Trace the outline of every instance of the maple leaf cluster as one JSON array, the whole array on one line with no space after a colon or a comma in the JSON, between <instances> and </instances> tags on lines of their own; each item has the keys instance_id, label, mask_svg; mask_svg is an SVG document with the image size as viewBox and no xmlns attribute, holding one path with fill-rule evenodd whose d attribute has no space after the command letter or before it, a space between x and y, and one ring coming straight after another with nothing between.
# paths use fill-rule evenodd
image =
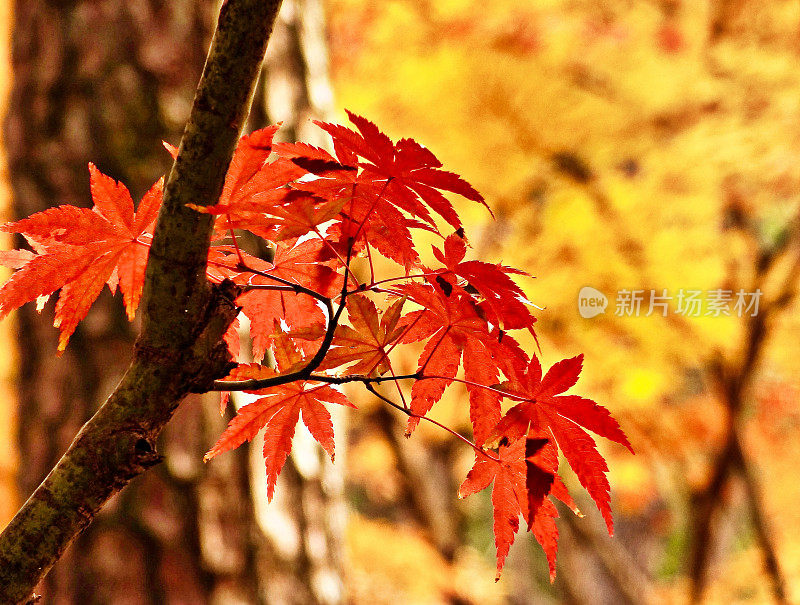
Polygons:
<instances>
[{"instance_id":1,"label":"maple leaf cluster","mask_svg":"<svg viewBox=\"0 0 800 605\"><path fill-rule=\"evenodd\" d=\"M468 246L458 215L446 192L486 206L483 197L458 175L445 171L430 150L409 138L394 143L369 120L349 113L354 129L322 122L316 123L331 136L334 153L303 143L274 143L277 125L257 131L239 140L218 203L195 210L216 216L207 272L210 282L230 280L241 288L236 302L249 320L252 363L242 363L216 385L217 391L245 391L258 397L240 409L205 459L239 446L263 430L268 492L270 500L300 419L328 454L334 456L334 435L328 405L353 406L338 385L355 382L407 415L409 436L423 419L456 433L426 416L453 382L461 383L467 391L472 435L456 435L473 447L476 459L458 493L462 498L491 486L498 576L523 518L545 551L553 578L558 535L554 497L578 512L558 472L560 451L599 508L611 533L613 529L606 464L587 430L632 449L629 441L607 410L589 399L563 394L576 383L582 367L582 355L554 364L544 376L537 356L528 355L508 331L525 329L535 337L532 307L514 278L526 273L503 265L465 259ZM0 262L16 270L0 291L0 319L26 302L43 301L59 289L54 322L60 330L60 351L105 285L121 290L129 317L133 318L140 299L151 238L162 195L162 180L144 196L136 212L128 190L90 165L92 209L61 205L0 228L23 236L31 248L0 253ZM412 235L420 229L442 240L433 250L434 265L423 264ZM242 230L264 240L272 253L269 261L243 251L237 241ZM419 352L416 372L396 374L392 362L399 347ZM398 266L398 275L378 278L373 260L379 254ZM234 325L225 337L234 357L241 348ZM366 258L367 275L357 276L351 265L355 258Z\"/></svg>"}]
</instances>

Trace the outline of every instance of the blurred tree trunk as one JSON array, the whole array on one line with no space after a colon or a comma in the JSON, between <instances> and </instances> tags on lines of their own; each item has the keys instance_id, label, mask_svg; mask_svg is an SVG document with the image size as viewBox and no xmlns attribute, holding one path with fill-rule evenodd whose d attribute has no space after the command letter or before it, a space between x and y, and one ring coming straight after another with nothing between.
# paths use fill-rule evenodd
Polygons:
<instances>
[{"instance_id":1,"label":"blurred tree trunk","mask_svg":"<svg viewBox=\"0 0 800 605\"><path fill-rule=\"evenodd\" d=\"M15 1L12 52L13 87L5 132L16 218L62 203L85 205L90 201L87 162L94 161L103 172L125 182L136 200L169 167L170 159L161 146L162 139L177 143L188 113L210 39L214 4L211 0L151 0L135 2L120 0ZM254 568L256 548L246 455L233 455L212 465L203 465L200 457L224 424L210 405L186 402L163 436L167 462L133 483L105 508L88 530L81 535L39 588L44 603L153 603L258 602L259 588ZM19 488L23 499L32 492L68 446L77 431L116 384L130 357L133 331L126 320L120 303L105 292L76 332L65 354L55 358L56 333L52 325L52 301L40 316L28 306L18 314L19 381L18 446L20 463Z\"/></svg>"},{"instance_id":2,"label":"blurred tree trunk","mask_svg":"<svg viewBox=\"0 0 800 605\"><path fill-rule=\"evenodd\" d=\"M17 412L14 376L14 344L13 325L11 321L0 323L0 350L5 351L0 357L0 526L4 526L15 514L20 504L16 482L17 458L15 438ZM10 86L10 47L11 7L4 3L0 3L0 114L5 116ZM0 150L0 213L2 222L12 217L10 184L8 182L5 148ZM10 234L5 234L0 240L0 245L4 249L9 249L13 243ZM5 280L10 274L9 270L1 279Z\"/></svg>"},{"instance_id":3,"label":"blurred tree trunk","mask_svg":"<svg viewBox=\"0 0 800 605\"><path fill-rule=\"evenodd\" d=\"M343 539L346 521L343 474L345 447L345 412L331 409L336 437L336 462L335 466L305 430L299 426L293 441L293 450L281 473L273 502L266 504L266 479L260 443L255 439L251 449L252 482L257 521L265 541L258 563L259 572L266 585L267 602L271 605L335 605L346 602L342 579ZM277 137L292 141L300 140L324 147L328 145L327 135L311 123L311 119L331 120L333 110L333 94L329 78L325 19L322 0L284 0L268 49L258 95L251 112L251 127L255 129L279 121L284 123Z\"/></svg>"},{"instance_id":4,"label":"blurred tree trunk","mask_svg":"<svg viewBox=\"0 0 800 605\"><path fill-rule=\"evenodd\" d=\"M341 467L344 431L338 418L337 469L296 436L297 452L282 473L282 485L272 506L265 505L263 464L259 447L245 448L203 466L202 455L225 425L212 403L199 400L182 405L162 436L166 462L134 482L109 504L50 573L39 590L45 603L340 603L344 601L341 574L344 513ZM87 161L129 186L136 200L168 168L170 160L160 141L177 142L186 119L211 34L214 0L150 0L142 2L76 0L16 2L12 47L13 87L5 130L16 218L62 203L89 204ZM108 392L112 390L129 360L133 333L118 302L105 292L75 333L66 352L56 359L51 303L41 315L26 307L18 315L20 491L23 499L34 490ZM308 137L309 117L329 118L333 98L328 80L322 5L318 0L287 2L275 32L262 89L262 104L254 106L252 127L283 119L287 138Z\"/></svg>"}]
</instances>

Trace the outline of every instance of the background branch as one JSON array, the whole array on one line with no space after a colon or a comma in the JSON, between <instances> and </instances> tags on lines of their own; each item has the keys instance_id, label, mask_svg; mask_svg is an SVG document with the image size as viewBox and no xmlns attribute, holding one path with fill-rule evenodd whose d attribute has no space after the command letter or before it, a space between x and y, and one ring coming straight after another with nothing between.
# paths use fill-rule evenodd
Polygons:
<instances>
[{"instance_id":1,"label":"background branch","mask_svg":"<svg viewBox=\"0 0 800 605\"><path fill-rule=\"evenodd\" d=\"M744 350L738 367L726 367L719 363L714 372L719 392L728 412L725 443L715 462L712 477L704 491L698 497L694 521L694 537L689 574L692 582L691 602L696 603L702 600L708 581L708 573L715 512L723 503L722 490L735 473L744 480L749 511L763 557L765 570L769 578L775 603L786 603L786 581L781 571L761 499L758 483L742 447L740 426L742 409L770 332L771 322L776 314L791 303L796 294L796 283L800 265L800 243L797 236L797 225L800 218L795 216L790 244L794 258L775 298L764 303L757 314L748 318ZM778 256L772 253L762 253L749 291L761 290Z\"/></svg>"}]
</instances>

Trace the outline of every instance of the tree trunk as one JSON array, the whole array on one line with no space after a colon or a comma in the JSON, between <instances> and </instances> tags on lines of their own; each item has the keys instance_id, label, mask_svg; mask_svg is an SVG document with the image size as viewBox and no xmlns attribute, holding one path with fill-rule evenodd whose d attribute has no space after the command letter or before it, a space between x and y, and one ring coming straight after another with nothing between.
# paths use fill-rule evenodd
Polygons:
<instances>
[{"instance_id":1,"label":"tree trunk","mask_svg":"<svg viewBox=\"0 0 800 605\"><path fill-rule=\"evenodd\" d=\"M141 2L78 0L57 2L32 0L15 2L12 60L14 79L6 135L16 218L59 204L89 205L87 161L95 162L102 171L126 183L136 200L172 164L160 141L177 143L187 117L213 29L213 0L150 0ZM203 466L202 455L225 425L211 405L195 401L183 405L159 443L167 462L141 477L109 503L40 585L44 603L90 603L259 602L253 511L249 499L249 466L246 455L236 454ZM115 387L130 359L134 334L118 301L105 292L75 333L64 355L55 358L56 332L52 325L52 304L40 316L27 306L18 313L19 381L19 489L26 499L60 458L80 428Z\"/></svg>"}]
</instances>

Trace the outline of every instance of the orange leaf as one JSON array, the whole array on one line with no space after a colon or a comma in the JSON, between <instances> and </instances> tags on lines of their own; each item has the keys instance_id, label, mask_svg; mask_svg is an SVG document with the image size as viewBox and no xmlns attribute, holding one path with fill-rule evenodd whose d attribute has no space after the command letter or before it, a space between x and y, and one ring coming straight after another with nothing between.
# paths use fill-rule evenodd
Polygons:
<instances>
[{"instance_id":1,"label":"orange leaf","mask_svg":"<svg viewBox=\"0 0 800 605\"><path fill-rule=\"evenodd\" d=\"M18 251L17 271L0 290L0 319L21 305L62 289L56 308L54 325L60 328L59 351L63 351L71 335L107 282L114 290L118 283L124 299L127 315L132 319L138 306L144 281L144 272L150 244L147 236L150 232L161 202L163 179L156 183L144 197L136 214L129 192L125 186L102 174L94 165L89 164L91 192L94 203L93 209L64 206L49 209L17 222L0 226L3 231L23 234L35 248L35 254ZM10 263L17 257L8 257Z\"/></svg>"}]
</instances>

